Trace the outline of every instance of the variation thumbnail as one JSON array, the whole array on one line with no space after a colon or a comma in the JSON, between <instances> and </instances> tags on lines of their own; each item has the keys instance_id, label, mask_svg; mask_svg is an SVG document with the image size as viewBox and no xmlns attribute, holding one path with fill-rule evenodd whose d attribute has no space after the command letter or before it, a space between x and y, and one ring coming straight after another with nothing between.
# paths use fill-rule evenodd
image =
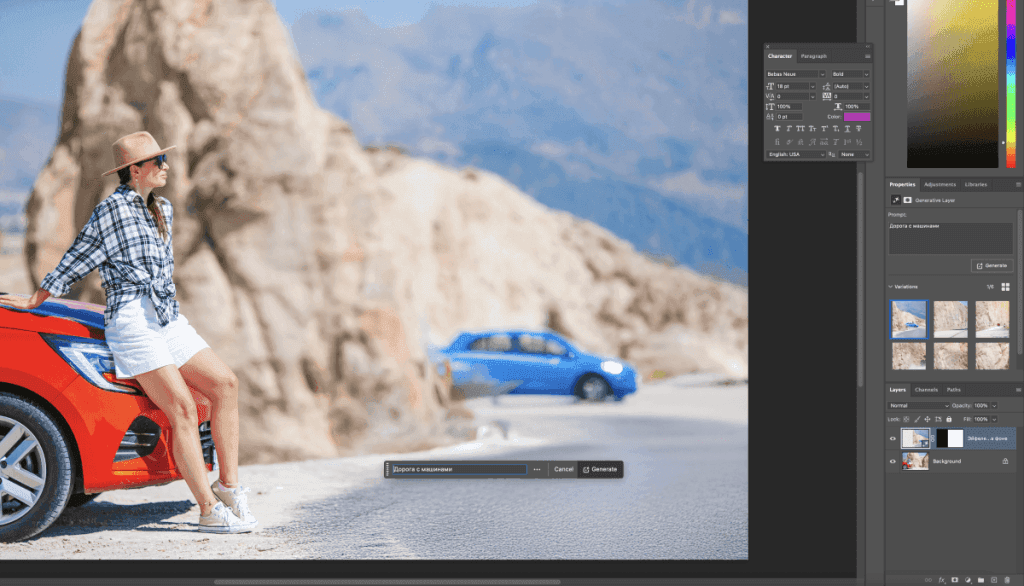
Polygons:
<instances>
[{"instance_id":1,"label":"variation thumbnail","mask_svg":"<svg viewBox=\"0 0 1024 586\"><path fill-rule=\"evenodd\" d=\"M999 0L913 0L907 3L907 168L994 168L999 166Z\"/></svg>"},{"instance_id":2,"label":"variation thumbnail","mask_svg":"<svg viewBox=\"0 0 1024 586\"><path fill-rule=\"evenodd\" d=\"M901 448L917 448L926 449L930 448L930 429L926 428L914 428L912 429L906 428L901 430L902 437L901 440Z\"/></svg>"},{"instance_id":3,"label":"variation thumbnail","mask_svg":"<svg viewBox=\"0 0 1024 586\"><path fill-rule=\"evenodd\" d=\"M926 367L926 343L893 343L892 351L893 355L892 366L893 370L924 370Z\"/></svg>"},{"instance_id":4,"label":"variation thumbnail","mask_svg":"<svg viewBox=\"0 0 1024 586\"><path fill-rule=\"evenodd\" d=\"M1009 370L1009 343L978 343L976 346L976 368L980 370Z\"/></svg>"},{"instance_id":5,"label":"variation thumbnail","mask_svg":"<svg viewBox=\"0 0 1024 586\"><path fill-rule=\"evenodd\" d=\"M960 342L958 343L936 343L934 349L934 368L938 370L966 370L968 367L968 346L967 342Z\"/></svg>"},{"instance_id":6,"label":"variation thumbnail","mask_svg":"<svg viewBox=\"0 0 1024 586\"><path fill-rule=\"evenodd\" d=\"M928 452L903 452L902 467L905 470L929 470L929 457Z\"/></svg>"},{"instance_id":7,"label":"variation thumbnail","mask_svg":"<svg viewBox=\"0 0 1024 586\"><path fill-rule=\"evenodd\" d=\"M935 301L933 305L933 324L934 338L968 338L968 301Z\"/></svg>"},{"instance_id":8,"label":"variation thumbnail","mask_svg":"<svg viewBox=\"0 0 1024 586\"><path fill-rule=\"evenodd\" d=\"M891 339L927 339L927 300L891 300L890 316L891 326Z\"/></svg>"},{"instance_id":9,"label":"variation thumbnail","mask_svg":"<svg viewBox=\"0 0 1024 586\"><path fill-rule=\"evenodd\" d=\"M977 301L975 308L975 322L976 338L1009 338L1009 301Z\"/></svg>"}]
</instances>

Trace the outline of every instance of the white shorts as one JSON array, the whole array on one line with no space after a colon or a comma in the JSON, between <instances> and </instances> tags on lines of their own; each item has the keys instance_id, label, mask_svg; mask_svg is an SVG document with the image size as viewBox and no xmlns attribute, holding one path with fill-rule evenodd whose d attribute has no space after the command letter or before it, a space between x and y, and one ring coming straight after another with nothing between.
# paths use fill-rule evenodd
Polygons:
<instances>
[{"instance_id":1,"label":"white shorts","mask_svg":"<svg viewBox=\"0 0 1024 586\"><path fill-rule=\"evenodd\" d=\"M127 303L116 311L109 326L105 328L106 341L113 354L116 376L120 378L130 378L173 363L179 368L201 350L209 346L181 314L165 326L160 325L152 301L147 297L141 297Z\"/></svg>"}]
</instances>

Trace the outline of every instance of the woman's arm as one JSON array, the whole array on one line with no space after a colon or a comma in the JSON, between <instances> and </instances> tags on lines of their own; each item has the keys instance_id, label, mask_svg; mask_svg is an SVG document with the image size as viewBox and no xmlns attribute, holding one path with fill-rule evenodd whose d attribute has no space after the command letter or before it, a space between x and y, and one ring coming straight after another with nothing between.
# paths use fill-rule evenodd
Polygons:
<instances>
[{"instance_id":1,"label":"woman's arm","mask_svg":"<svg viewBox=\"0 0 1024 586\"><path fill-rule=\"evenodd\" d=\"M23 309L33 309L39 306L50 296L50 292L44 289L38 289L31 297L27 298L9 295L0 295L0 304L5 305L9 305L16 308Z\"/></svg>"},{"instance_id":2,"label":"woman's arm","mask_svg":"<svg viewBox=\"0 0 1024 586\"><path fill-rule=\"evenodd\" d=\"M46 275L40 284L40 288L56 297L60 297L68 292L73 284L84 277L107 258L103 243L102 229L106 226L109 231L115 229L110 207L101 203L96 209L71 246L53 271Z\"/></svg>"}]
</instances>

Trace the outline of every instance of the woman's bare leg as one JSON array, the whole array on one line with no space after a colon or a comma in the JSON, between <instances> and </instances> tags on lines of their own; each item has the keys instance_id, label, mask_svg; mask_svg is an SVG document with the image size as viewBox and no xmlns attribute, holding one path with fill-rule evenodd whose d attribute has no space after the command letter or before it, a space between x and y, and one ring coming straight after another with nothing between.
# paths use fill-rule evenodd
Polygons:
<instances>
[{"instance_id":1,"label":"woman's bare leg","mask_svg":"<svg viewBox=\"0 0 1024 586\"><path fill-rule=\"evenodd\" d=\"M155 403L168 418L172 429L172 448L175 464L200 506L202 515L208 515L217 500L206 482L207 472L201 450L195 401L177 367L171 364L146 373L135 376L148 397Z\"/></svg>"},{"instance_id":2,"label":"woman's bare leg","mask_svg":"<svg viewBox=\"0 0 1024 586\"><path fill-rule=\"evenodd\" d=\"M227 486L236 486L238 482L239 418L238 399L238 379L227 365L209 348L204 348L194 356L180 368L180 374L188 385L209 399L212 407L211 420L211 428L220 468L220 481Z\"/></svg>"}]
</instances>

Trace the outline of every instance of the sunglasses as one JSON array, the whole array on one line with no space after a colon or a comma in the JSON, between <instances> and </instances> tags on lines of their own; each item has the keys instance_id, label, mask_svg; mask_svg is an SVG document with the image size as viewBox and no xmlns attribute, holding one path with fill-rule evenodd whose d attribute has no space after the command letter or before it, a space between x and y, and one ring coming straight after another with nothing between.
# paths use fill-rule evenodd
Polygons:
<instances>
[{"instance_id":1,"label":"sunglasses","mask_svg":"<svg viewBox=\"0 0 1024 586\"><path fill-rule=\"evenodd\" d=\"M167 157L166 153L157 156L153 158L143 161L138 164L140 167L144 165L149 161L153 161L158 168L160 168L166 163Z\"/></svg>"}]
</instances>

